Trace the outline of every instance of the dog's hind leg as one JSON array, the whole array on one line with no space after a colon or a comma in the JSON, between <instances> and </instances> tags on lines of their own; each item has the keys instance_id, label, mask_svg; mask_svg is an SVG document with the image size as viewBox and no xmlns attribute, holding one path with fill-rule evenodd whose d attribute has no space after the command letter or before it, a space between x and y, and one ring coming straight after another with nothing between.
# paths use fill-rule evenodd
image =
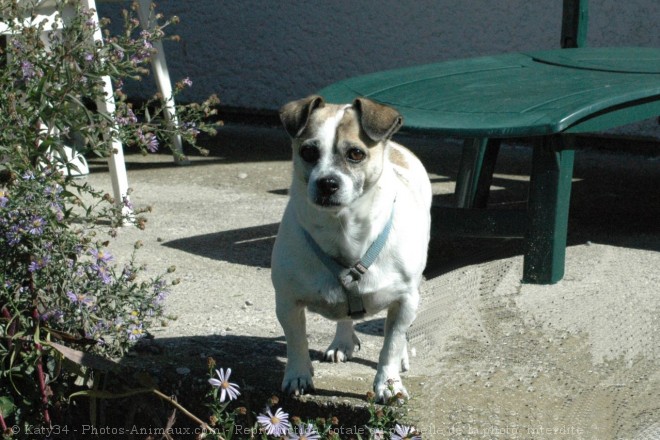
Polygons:
<instances>
[{"instance_id":1,"label":"dog's hind leg","mask_svg":"<svg viewBox=\"0 0 660 440\"><path fill-rule=\"evenodd\" d=\"M334 339L326 351L324 357L325 361L337 363L338 362L344 362L352 357L354 351L360 349L360 341L355 333L353 326L353 321L349 319L337 321L336 332Z\"/></svg>"},{"instance_id":2,"label":"dog's hind leg","mask_svg":"<svg viewBox=\"0 0 660 440\"><path fill-rule=\"evenodd\" d=\"M285 333L287 352L287 361L284 378L282 384L282 391L287 394L300 395L313 391L314 387L312 378L313 374L313 370L309 353L306 331L306 324L305 309L302 305L289 303L283 304L279 300L276 305L276 310L278 319Z\"/></svg>"}]
</instances>

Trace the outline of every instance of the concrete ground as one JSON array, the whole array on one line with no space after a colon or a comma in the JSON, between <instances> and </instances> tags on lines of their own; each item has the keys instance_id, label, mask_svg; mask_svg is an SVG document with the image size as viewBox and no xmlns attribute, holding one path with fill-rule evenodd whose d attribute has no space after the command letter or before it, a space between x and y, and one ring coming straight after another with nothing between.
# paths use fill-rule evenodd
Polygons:
<instances>
[{"instance_id":1,"label":"concrete ground","mask_svg":"<svg viewBox=\"0 0 660 440\"><path fill-rule=\"evenodd\" d=\"M420 313L410 332L411 370L402 377L411 394L407 417L427 438L648 439L660 437L660 231L660 156L625 154L623 144L619 153L579 150L576 157L565 279L554 286L521 285L520 242L432 239ZM197 387L205 387L206 356L213 356L222 368L232 367L232 379L240 384L245 394L278 393L285 362L285 341L274 312L274 293L270 280L270 252L287 197L290 175L288 139L283 129L260 126L228 125L207 146L212 153L206 158L192 154L190 166L175 166L167 154L150 155L128 154L126 160L134 204L154 207L145 232L125 227L111 247L118 260L131 252L133 242L139 239L146 243L138 257L156 273L174 264L181 281L167 298L167 313L176 319L152 331L161 361L155 360L154 372L177 374ZM316 396L283 400L288 411L307 411L308 404L364 414L364 395L370 389L382 340L383 315L355 324L363 346L351 361L338 365L319 362L334 333L334 324L308 313L308 331L315 372ZM402 136L398 140L413 149L424 161L433 184L436 204L451 204L461 145L454 141ZM503 148L493 184L491 203L503 207L523 206L531 155L528 147L508 145ZM103 161L93 161L88 181L96 188L110 188L107 169Z\"/></svg>"}]
</instances>

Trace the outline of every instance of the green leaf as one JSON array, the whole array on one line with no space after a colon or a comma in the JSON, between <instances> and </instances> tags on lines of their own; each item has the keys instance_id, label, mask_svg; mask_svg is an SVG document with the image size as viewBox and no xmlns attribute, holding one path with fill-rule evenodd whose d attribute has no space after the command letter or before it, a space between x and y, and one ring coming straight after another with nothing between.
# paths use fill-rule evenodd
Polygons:
<instances>
[{"instance_id":1,"label":"green leaf","mask_svg":"<svg viewBox=\"0 0 660 440\"><path fill-rule=\"evenodd\" d=\"M141 394L145 394L152 393L154 390L150 388L142 388L128 391L121 393L113 393L108 391L94 390L87 390L81 391L74 393L69 396L69 400L75 397L87 397L94 398L115 399L129 397Z\"/></svg>"},{"instance_id":2,"label":"green leaf","mask_svg":"<svg viewBox=\"0 0 660 440\"><path fill-rule=\"evenodd\" d=\"M13 401L10 397L6 396L1 396L0 399L0 414L4 418L6 418L12 414L16 409L16 407Z\"/></svg>"},{"instance_id":3,"label":"green leaf","mask_svg":"<svg viewBox=\"0 0 660 440\"><path fill-rule=\"evenodd\" d=\"M108 359L95 354L76 350L54 342L51 342L47 344L55 349L66 358L75 363L86 367L101 371L108 372L119 371L120 365Z\"/></svg>"}]
</instances>

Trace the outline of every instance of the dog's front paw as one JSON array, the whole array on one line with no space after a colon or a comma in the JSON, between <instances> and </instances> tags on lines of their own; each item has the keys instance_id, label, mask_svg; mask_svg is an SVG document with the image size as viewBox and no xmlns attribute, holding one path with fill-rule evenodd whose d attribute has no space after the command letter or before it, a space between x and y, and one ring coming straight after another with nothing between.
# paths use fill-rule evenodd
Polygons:
<instances>
[{"instance_id":1,"label":"dog's front paw","mask_svg":"<svg viewBox=\"0 0 660 440\"><path fill-rule=\"evenodd\" d=\"M393 398L399 400L404 399L408 399L409 395L399 376L397 375L396 377L392 377L385 380L379 380L377 377L374 383L374 391L378 402L385 403L390 402Z\"/></svg>"},{"instance_id":2,"label":"dog's front paw","mask_svg":"<svg viewBox=\"0 0 660 440\"><path fill-rule=\"evenodd\" d=\"M282 384L282 392L288 395L301 395L308 394L314 391L314 388L311 371L307 373L297 374L285 374Z\"/></svg>"}]
</instances>

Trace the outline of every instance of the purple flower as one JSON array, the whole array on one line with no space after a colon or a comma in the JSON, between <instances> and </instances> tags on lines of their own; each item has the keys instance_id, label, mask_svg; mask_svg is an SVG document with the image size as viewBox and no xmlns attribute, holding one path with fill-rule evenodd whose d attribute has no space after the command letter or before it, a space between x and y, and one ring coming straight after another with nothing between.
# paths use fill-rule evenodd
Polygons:
<instances>
[{"instance_id":1,"label":"purple flower","mask_svg":"<svg viewBox=\"0 0 660 440\"><path fill-rule=\"evenodd\" d=\"M101 320L94 325L86 335L86 336L90 338L94 338L99 337L99 333L101 333L107 330L108 330L108 325L106 321ZM99 340L100 343L103 343L103 340Z\"/></svg>"},{"instance_id":2,"label":"purple flower","mask_svg":"<svg viewBox=\"0 0 660 440\"><path fill-rule=\"evenodd\" d=\"M165 280L159 280L154 283L153 288L154 293L156 296L154 300L154 304L161 304L169 293L165 288L167 284Z\"/></svg>"},{"instance_id":3,"label":"purple flower","mask_svg":"<svg viewBox=\"0 0 660 440\"><path fill-rule=\"evenodd\" d=\"M126 114L127 112L127 117L130 123L136 123L138 120L131 108L128 108Z\"/></svg>"},{"instance_id":4,"label":"purple flower","mask_svg":"<svg viewBox=\"0 0 660 440\"><path fill-rule=\"evenodd\" d=\"M5 207L9 200L5 195L1 195L3 196L0 196L0 207L3 208Z\"/></svg>"},{"instance_id":5,"label":"purple flower","mask_svg":"<svg viewBox=\"0 0 660 440\"><path fill-rule=\"evenodd\" d=\"M302 424L292 430L288 435L288 439L293 440L319 440L320 436L314 428L312 423L306 425Z\"/></svg>"},{"instance_id":6,"label":"purple flower","mask_svg":"<svg viewBox=\"0 0 660 440\"><path fill-rule=\"evenodd\" d=\"M60 194L63 190L62 186L58 184L54 184L51 186L47 186L44 190L45 195L50 196L56 196Z\"/></svg>"},{"instance_id":7,"label":"purple flower","mask_svg":"<svg viewBox=\"0 0 660 440\"><path fill-rule=\"evenodd\" d=\"M57 221L62 221L64 218L64 213L62 209L62 206L58 203L53 202L50 206L56 217Z\"/></svg>"},{"instance_id":8,"label":"purple flower","mask_svg":"<svg viewBox=\"0 0 660 440\"><path fill-rule=\"evenodd\" d=\"M159 147L158 141L155 135L150 133L148 134L147 135L147 141L146 146L147 150L153 153L157 152Z\"/></svg>"},{"instance_id":9,"label":"purple flower","mask_svg":"<svg viewBox=\"0 0 660 440\"><path fill-rule=\"evenodd\" d=\"M112 280L111 274L110 273L108 269L105 265L101 265L95 264L96 265L92 265L92 270L93 268L96 272L96 273L101 280L103 284L111 284Z\"/></svg>"},{"instance_id":10,"label":"purple flower","mask_svg":"<svg viewBox=\"0 0 660 440\"><path fill-rule=\"evenodd\" d=\"M60 310L52 310L44 313L40 315L40 320L45 322L51 320L59 321L64 315L64 313Z\"/></svg>"},{"instance_id":11,"label":"purple flower","mask_svg":"<svg viewBox=\"0 0 660 440\"><path fill-rule=\"evenodd\" d=\"M200 131L196 128L196 124L193 122L185 122L183 126L184 130L188 131L190 135L194 136L198 135Z\"/></svg>"},{"instance_id":12,"label":"purple flower","mask_svg":"<svg viewBox=\"0 0 660 440\"><path fill-rule=\"evenodd\" d=\"M94 59L94 54L90 53L85 53L84 57L85 61L90 62L92 62Z\"/></svg>"},{"instance_id":13,"label":"purple flower","mask_svg":"<svg viewBox=\"0 0 660 440\"><path fill-rule=\"evenodd\" d=\"M102 250L95 249L91 249L90 248L89 253L97 262L98 263L107 263L113 260L113 256L109 253L105 252Z\"/></svg>"},{"instance_id":14,"label":"purple flower","mask_svg":"<svg viewBox=\"0 0 660 440\"><path fill-rule=\"evenodd\" d=\"M90 297L84 294L76 294L72 291L68 291L67 290L66 295L72 303L76 304L89 306L93 304L94 302L93 298Z\"/></svg>"},{"instance_id":15,"label":"purple flower","mask_svg":"<svg viewBox=\"0 0 660 440\"><path fill-rule=\"evenodd\" d=\"M5 234L6 238L7 241L10 246L14 246L20 243L22 234L23 231L17 225L13 224Z\"/></svg>"},{"instance_id":16,"label":"purple flower","mask_svg":"<svg viewBox=\"0 0 660 440\"><path fill-rule=\"evenodd\" d=\"M141 144L142 144L146 147L148 151L152 152L156 152L158 149L158 141L155 135L152 133L143 134L142 130L140 128L137 132L138 134L138 138Z\"/></svg>"},{"instance_id":17,"label":"purple flower","mask_svg":"<svg viewBox=\"0 0 660 440\"><path fill-rule=\"evenodd\" d=\"M16 39L12 39L11 42L11 43L13 47L16 51L21 52L25 50L25 48L23 44L20 40Z\"/></svg>"},{"instance_id":18,"label":"purple flower","mask_svg":"<svg viewBox=\"0 0 660 440\"><path fill-rule=\"evenodd\" d=\"M23 78L24 80L28 80L32 78L36 75L33 64L31 62L27 61L22 61L21 63L21 67Z\"/></svg>"},{"instance_id":19,"label":"purple flower","mask_svg":"<svg viewBox=\"0 0 660 440\"><path fill-rule=\"evenodd\" d=\"M421 440L421 436L417 435L415 427L396 424L395 427L395 433L392 434L391 439L394 440Z\"/></svg>"},{"instance_id":20,"label":"purple flower","mask_svg":"<svg viewBox=\"0 0 660 440\"><path fill-rule=\"evenodd\" d=\"M133 341L141 338L145 336L141 323L137 323L139 324L130 324L127 330L129 340Z\"/></svg>"},{"instance_id":21,"label":"purple flower","mask_svg":"<svg viewBox=\"0 0 660 440\"><path fill-rule=\"evenodd\" d=\"M125 207L130 210L134 210L134 206L130 200L131 199L127 196L123 196L122 198L122 202Z\"/></svg>"},{"instance_id":22,"label":"purple flower","mask_svg":"<svg viewBox=\"0 0 660 440\"><path fill-rule=\"evenodd\" d=\"M30 222L28 226L28 232L32 235L38 236L42 234L43 232L43 228L45 224L45 220L41 217L37 216L33 216L30 221Z\"/></svg>"},{"instance_id":23,"label":"purple flower","mask_svg":"<svg viewBox=\"0 0 660 440\"><path fill-rule=\"evenodd\" d=\"M38 271L42 269L47 266L50 261L50 257L46 256L44 257L38 258L34 260L29 264L28 269L29 271L33 273Z\"/></svg>"},{"instance_id":24,"label":"purple flower","mask_svg":"<svg viewBox=\"0 0 660 440\"><path fill-rule=\"evenodd\" d=\"M123 126L135 123L137 122L137 118L131 108L127 108L126 111L126 116L116 116L115 119L118 125Z\"/></svg>"},{"instance_id":25,"label":"purple flower","mask_svg":"<svg viewBox=\"0 0 660 440\"><path fill-rule=\"evenodd\" d=\"M279 407L273 415L270 408L268 408L265 414L260 414L257 418L258 422L266 432L267 435L271 435L277 437L279 437L287 434L289 428L288 417L290 416Z\"/></svg>"},{"instance_id":26,"label":"purple flower","mask_svg":"<svg viewBox=\"0 0 660 440\"><path fill-rule=\"evenodd\" d=\"M130 266L126 265L123 270L122 273L122 277L126 280L132 281L135 277L135 275Z\"/></svg>"},{"instance_id":27,"label":"purple flower","mask_svg":"<svg viewBox=\"0 0 660 440\"><path fill-rule=\"evenodd\" d=\"M150 38L150 34L146 31L142 31L143 40L142 41L142 47L138 48L135 54L131 57L130 61L135 65L140 64L150 59L153 49L153 45L146 38Z\"/></svg>"},{"instance_id":28,"label":"purple flower","mask_svg":"<svg viewBox=\"0 0 660 440\"><path fill-rule=\"evenodd\" d=\"M191 87L193 83L192 80L188 77L186 77L181 80L177 82L175 86L177 91L181 91L187 87Z\"/></svg>"},{"instance_id":29,"label":"purple flower","mask_svg":"<svg viewBox=\"0 0 660 440\"><path fill-rule=\"evenodd\" d=\"M231 368L227 368L226 373L221 369L216 369L215 371L219 379L214 378L210 378L208 381L210 385L219 389L221 393L219 399L221 403L224 402L226 397L228 397L230 401L236 399L240 394L238 385L234 383L229 383L229 378L231 374Z\"/></svg>"}]
</instances>

